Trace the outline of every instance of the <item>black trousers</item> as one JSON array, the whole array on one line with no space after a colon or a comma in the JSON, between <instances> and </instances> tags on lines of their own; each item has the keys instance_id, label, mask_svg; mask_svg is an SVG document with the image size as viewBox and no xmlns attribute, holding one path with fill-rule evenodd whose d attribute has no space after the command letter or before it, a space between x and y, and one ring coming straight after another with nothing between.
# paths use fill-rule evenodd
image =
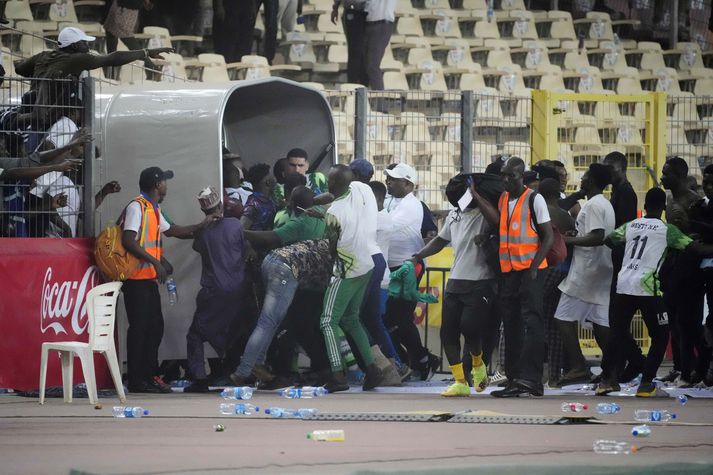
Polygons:
<instances>
[{"instance_id":1,"label":"black trousers","mask_svg":"<svg viewBox=\"0 0 713 475\"><path fill-rule=\"evenodd\" d=\"M398 351L400 345L406 348L411 366L416 367L421 359L428 355L428 351L421 342L421 337L415 322L414 321L414 314L417 304L417 302L389 296L386 303L386 311L384 319L385 324L391 335L392 340ZM424 266L422 261L417 268L416 280L419 282L424 271ZM391 267L390 271L395 271L400 267Z\"/></svg>"},{"instance_id":2,"label":"black trousers","mask_svg":"<svg viewBox=\"0 0 713 475\"><path fill-rule=\"evenodd\" d=\"M158 350L163 336L164 324L158 285L155 280L128 280L123 283L122 290L129 324L127 338L128 386L151 380L158 372Z\"/></svg>"},{"instance_id":3,"label":"black trousers","mask_svg":"<svg viewBox=\"0 0 713 475\"><path fill-rule=\"evenodd\" d=\"M625 358L625 343L627 339L631 338L630 325L636 310L640 310L651 339L651 346L645 361L642 376L642 382L651 382L655 376L664 356L669 334L668 316L665 305L660 297L646 296L636 296L616 294L614 305L612 305L613 312L610 316L610 339L607 351L610 356L612 364L603 369L602 378L609 381L619 375L615 374L620 361Z\"/></svg>"},{"instance_id":4,"label":"black trousers","mask_svg":"<svg viewBox=\"0 0 713 475\"><path fill-rule=\"evenodd\" d=\"M496 284L494 280L484 280L482 281L472 281L468 292L460 293L446 292L443 300L442 317L440 336L449 365L454 365L461 362L461 350L460 339L462 334L468 351L474 354L480 353L482 349L482 340L487 321L492 316L491 311L495 298Z\"/></svg>"},{"instance_id":5,"label":"black trousers","mask_svg":"<svg viewBox=\"0 0 713 475\"><path fill-rule=\"evenodd\" d=\"M215 14L213 20L213 35L214 49L217 54L222 54L227 62L238 62L243 55L249 55L252 50L253 33L255 22L255 0L224 0L225 17L221 22Z\"/></svg>"},{"instance_id":6,"label":"black trousers","mask_svg":"<svg viewBox=\"0 0 713 475\"><path fill-rule=\"evenodd\" d=\"M503 272L499 285L499 303L502 315L506 348L505 357L505 371L510 381L522 380L532 385L541 386L545 354L545 344L543 302L543 287L544 273L540 271L535 279L530 279L529 271Z\"/></svg>"},{"instance_id":7,"label":"black trousers","mask_svg":"<svg viewBox=\"0 0 713 475\"><path fill-rule=\"evenodd\" d=\"M365 47L366 14L364 11L350 10L345 10L342 18L343 26L347 42L348 51L347 72L348 82L368 86L368 78L366 72L364 59Z\"/></svg>"},{"instance_id":8,"label":"black trousers","mask_svg":"<svg viewBox=\"0 0 713 475\"><path fill-rule=\"evenodd\" d=\"M257 17L258 11L262 4L264 8L264 25L265 29L263 37L263 55L267 58L269 63L272 64L276 51L277 40L278 18L279 0L256 0L255 11L255 18Z\"/></svg>"},{"instance_id":9,"label":"black trousers","mask_svg":"<svg viewBox=\"0 0 713 475\"><path fill-rule=\"evenodd\" d=\"M367 22L365 29L365 68L368 79L368 87L373 90L384 90L383 73L380 65L394 29L394 23L388 22Z\"/></svg>"}]
</instances>

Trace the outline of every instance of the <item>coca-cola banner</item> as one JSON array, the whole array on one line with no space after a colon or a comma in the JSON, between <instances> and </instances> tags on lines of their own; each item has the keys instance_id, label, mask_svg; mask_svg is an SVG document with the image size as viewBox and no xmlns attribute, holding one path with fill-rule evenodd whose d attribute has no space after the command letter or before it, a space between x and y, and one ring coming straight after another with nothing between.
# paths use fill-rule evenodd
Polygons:
<instances>
[{"instance_id":1,"label":"coca-cola banner","mask_svg":"<svg viewBox=\"0 0 713 475\"><path fill-rule=\"evenodd\" d=\"M3 351L0 360L0 388L13 388L19 390L31 390L39 387L41 348L42 342L77 341L88 342L88 324L85 300L87 292L101 281L92 261L93 239L29 239L1 238L0 245L0 330L3 340ZM60 359L57 352L51 352L48 362L47 386L58 386L62 384ZM95 354L95 369L98 387L103 388L113 387L103 355ZM74 384L84 381L80 361L75 359L74 372Z\"/></svg>"}]
</instances>

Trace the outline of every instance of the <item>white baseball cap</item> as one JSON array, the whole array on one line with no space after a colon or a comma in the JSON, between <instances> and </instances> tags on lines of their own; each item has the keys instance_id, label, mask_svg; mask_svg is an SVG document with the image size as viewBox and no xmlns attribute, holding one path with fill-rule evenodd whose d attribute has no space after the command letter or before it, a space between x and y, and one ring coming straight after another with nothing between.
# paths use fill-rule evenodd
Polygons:
<instances>
[{"instance_id":1,"label":"white baseball cap","mask_svg":"<svg viewBox=\"0 0 713 475\"><path fill-rule=\"evenodd\" d=\"M80 41L86 41L90 42L95 40L96 38L88 35L80 29L75 27L66 27L61 30L57 38L58 43L61 48L69 46Z\"/></svg>"},{"instance_id":2,"label":"white baseball cap","mask_svg":"<svg viewBox=\"0 0 713 475\"><path fill-rule=\"evenodd\" d=\"M385 171L387 175L393 178L398 179L402 179L406 180L415 185L417 184L417 174L415 169L409 165L404 163L399 163L392 170L386 169Z\"/></svg>"}]
</instances>

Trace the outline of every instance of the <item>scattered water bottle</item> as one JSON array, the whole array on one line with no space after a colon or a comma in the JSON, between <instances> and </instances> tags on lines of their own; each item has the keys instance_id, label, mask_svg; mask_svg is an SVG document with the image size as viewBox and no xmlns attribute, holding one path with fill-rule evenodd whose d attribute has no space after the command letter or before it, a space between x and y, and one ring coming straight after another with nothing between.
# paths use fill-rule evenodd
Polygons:
<instances>
[{"instance_id":1,"label":"scattered water bottle","mask_svg":"<svg viewBox=\"0 0 713 475\"><path fill-rule=\"evenodd\" d=\"M564 402L561 406L562 412L580 412L584 411L588 409L588 406L577 402Z\"/></svg>"},{"instance_id":2,"label":"scattered water bottle","mask_svg":"<svg viewBox=\"0 0 713 475\"><path fill-rule=\"evenodd\" d=\"M246 400L251 399L253 395L254 389L247 386L241 387L229 387L224 389L221 393L221 398L226 399L239 400L237 399Z\"/></svg>"},{"instance_id":3,"label":"scattered water bottle","mask_svg":"<svg viewBox=\"0 0 713 475\"><path fill-rule=\"evenodd\" d=\"M113 406L112 413L113 417L118 418L140 418L149 415L149 410L140 407L122 406Z\"/></svg>"},{"instance_id":4,"label":"scattered water bottle","mask_svg":"<svg viewBox=\"0 0 713 475\"><path fill-rule=\"evenodd\" d=\"M492 23L494 15L494 0L488 0L487 5L487 12L486 14L488 23Z\"/></svg>"},{"instance_id":5,"label":"scattered water bottle","mask_svg":"<svg viewBox=\"0 0 713 475\"><path fill-rule=\"evenodd\" d=\"M166 285L168 293L169 305L174 305L178 302L177 286L174 277L169 277L166 282Z\"/></svg>"},{"instance_id":6,"label":"scattered water bottle","mask_svg":"<svg viewBox=\"0 0 713 475\"><path fill-rule=\"evenodd\" d=\"M14 393L14 390L9 388L0 388L0 394L10 394Z\"/></svg>"},{"instance_id":7,"label":"scattered water bottle","mask_svg":"<svg viewBox=\"0 0 713 475\"><path fill-rule=\"evenodd\" d=\"M682 395L677 396L677 400L681 406L685 406L686 405L688 401L688 397L684 394L680 394Z\"/></svg>"},{"instance_id":8,"label":"scattered water bottle","mask_svg":"<svg viewBox=\"0 0 713 475\"><path fill-rule=\"evenodd\" d=\"M618 413L622 410L619 405L615 403L599 403L597 406L597 412L600 414L614 414Z\"/></svg>"},{"instance_id":9,"label":"scattered water bottle","mask_svg":"<svg viewBox=\"0 0 713 475\"><path fill-rule=\"evenodd\" d=\"M265 414L267 414L275 418L305 418L310 417L317 414L319 410L312 408L302 408L294 410L277 407L271 407L264 410Z\"/></svg>"},{"instance_id":10,"label":"scattered water bottle","mask_svg":"<svg viewBox=\"0 0 713 475\"><path fill-rule=\"evenodd\" d=\"M221 403L219 406L219 412L224 415L250 415L259 412L259 407L248 403Z\"/></svg>"},{"instance_id":11,"label":"scattered water bottle","mask_svg":"<svg viewBox=\"0 0 713 475\"><path fill-rule=\"evenodd\" d=\"M637 409L634 414L634 420L641 422L667 422L676 419L676 414L672 413L667 410L657 410Z\"/></svg>"},{"instance_id":12,"label":"scattered water bottle","mask_svg":"<svg viewBox=\"0 0 713 475\"><path fill-rule=\"evenodd\" d=\"M345 439L345 434L343 430L315 430L307 434L307 439L319 441L336 442L343 442Z\"/></svg>"},{"instance_id":13,"label":"scattered water bottle","mask_svg":"<svg viewBox=\"0 0 713 475\"><path fill-rule=\"evenodd\" d=\"M170 383L170 386L173 387L180 388L184 388L190 386L192 383L192 381L187 379L178 379L180 380L175 380Z\"/></svg>"},{"instance_id":14,"label":"scattered water bottle","mask_svg":"<svg viewBox=\"0 0 713 475\"><path fill-rule=\"evenodd\" d=\"M636 453L637 447L626 442L620 442L608 440L598 440L594 442L593 447L594 452L600 454L627 454Z\"/></svg>"},{"instance_id":15,"label":"scattered water bottle","mask_svg":"<svg viewBox=\"0 0 713 475\"><path fill-rule=\"evenodd\" d=\"M651 428L645 424L643 425L636 426L632 428L632 435L635 437L646 437L650 436L651 432Z\"/></svg>"},{"instance_id":16,"label":"scattered water bottle","mask_svg":"<svg viewBox=\"0 0 713 475\"><path fill-rule=\"evenodd\" d=\"M287 388L279 391L278 394L283 397L288 399L307 398L322 397L329 393L324 387L316 387L306 386L301 388Z\"/></svg>"}]
</instances>

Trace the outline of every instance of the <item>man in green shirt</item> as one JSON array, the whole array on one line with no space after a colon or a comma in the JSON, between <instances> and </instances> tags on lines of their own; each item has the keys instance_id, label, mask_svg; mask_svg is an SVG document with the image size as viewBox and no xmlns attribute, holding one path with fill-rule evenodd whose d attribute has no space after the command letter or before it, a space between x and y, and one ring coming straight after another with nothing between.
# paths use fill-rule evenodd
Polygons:
<instances>
[{"instance_id":1,"label":"man in green shirt","mask_svg":"<svg viewBox=\"0 0 713 475\"><path fill-rule=\"evenodd\" d=\"M306 176L307 182L307 187L312 190L316 195L327 191L327 180L323 174L319 172L308 173L309 166L308 155L306 151L298 148L294 148L288 152L287 159L292 171Z\"/></svg>"}]
</instances>

